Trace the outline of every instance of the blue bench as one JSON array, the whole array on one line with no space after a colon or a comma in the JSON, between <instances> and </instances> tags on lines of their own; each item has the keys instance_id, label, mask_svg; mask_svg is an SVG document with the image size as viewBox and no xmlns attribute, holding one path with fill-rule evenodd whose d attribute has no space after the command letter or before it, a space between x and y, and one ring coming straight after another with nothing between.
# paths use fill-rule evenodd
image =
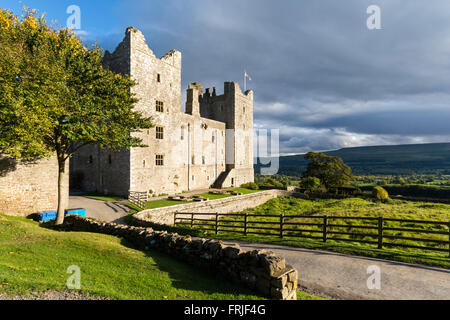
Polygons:
<instances>
[{"instance_id":1,"label":"blue bench","mask_svg":"<svg viewBox=\"0 0 450 320\"><path fill-rule=\"evenodd\" d=\"M40 222L44 222L52 220L55 220L57 217L57 211L55 210L47 210L49 211L44 211L38 214ZM65 215L77 215L82 217L86 217L86 209L67 209L69 210L65 210Z\"/></svg>"}]
</instances>

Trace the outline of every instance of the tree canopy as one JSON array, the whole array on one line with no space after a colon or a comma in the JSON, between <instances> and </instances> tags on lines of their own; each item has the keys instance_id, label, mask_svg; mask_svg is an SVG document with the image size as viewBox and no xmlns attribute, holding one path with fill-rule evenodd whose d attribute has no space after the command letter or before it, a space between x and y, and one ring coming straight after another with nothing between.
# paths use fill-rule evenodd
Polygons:
<instances>
[{"instance_id":1,"label":"tree canopy","mask_svg":"<svg viewBox=\"0 0 450 320\"><path fill-rule=\"evenodd\" d=\"M0 152L15 158L36 158L47 157L56 153L60 171L64 173L65 161L77 150L85 145L96 145L113 150L126 149L143 146L142 141L132 133L152 127L152 118L146 118L132 109L137 101L131 90L135 83L128 76L116 74L102 67L102 49L97 46L91 48L84 46L74 33L66 29L59 29L47 22L44 16L38 16L35 10L26 9L22 18L7 10L0 9ZM58 221L61 222L60 211L58 207Z\"/></svg>"},{"instance_id":2,"label":"tree canopy","mask_svg":"<svg viewBox=\"0 0 450 320\"><path fill-rule=\"evenodd\" d=\"M345 164L341 158L325 155L327 154L319 153L312 152L305 155L305 159L311 161L308 165L307 170L302 174L303 178L314 177L318 178L324 186L328 189L334 187L341 187L348 186L349 183L354 180L351 168Z\"/></svg>"}]
</instances>

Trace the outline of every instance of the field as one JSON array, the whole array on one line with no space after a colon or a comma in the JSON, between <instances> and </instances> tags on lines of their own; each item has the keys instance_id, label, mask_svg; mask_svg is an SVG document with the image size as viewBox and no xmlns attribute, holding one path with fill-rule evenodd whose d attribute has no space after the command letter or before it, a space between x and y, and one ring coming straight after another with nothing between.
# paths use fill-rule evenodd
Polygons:
<instances>
[{"instance_id":1,"label":"field","mask_svg":"<svg viewBox=\"0 0 450 320\"><path fill-rule=\"evenodd\" d=\"M448 248L449 234L447 225L437 225L412 222L402 223L395 221L388 221L384 223L385 228L401 228L424 231L429 233L420 233L406 230L398 231L386 231L384 236L396 236L415 239L420 238L429 241L420 241L397 239L389 241L395 244L425 246L441 249L446 252L427 251L415 248L407 248L385 247L379 250L376 245L377 237L377 220L344 220L344 217L358 217L415 220L442 221L446 223L450 222L450 205L391 200L387 203L374 202L359 198L339 200L318 200L312 201L293 198L278 198L256 208L243 211L250 215L262 215L258 217L249 217L248 223L256 229L249 231L247 236L243 235L242 228L243 218L230 216L221 218L229 227L221 229L217 236L212 231L207 231L208 236L223 239L239 240L283 244L309 248L323 249L346 253L440 266L445 267L450 267ZM329 231L338 231L342 233L337 236L330 236L325 244L320 240L311 240L301 236L321 236L322 226L304 226L289 225L287 229L293 231L285 231L283 240L279 236L279 232L270 229L279 228L280 218L270 216L285 214L284 222L288 224L303 223L322 223L324 215L342 219L336 219L329 223L343 226L335 229L330 227ZM374 241L375 245L363 243L336 241L336 237L349 240ZM270 235L259 235L250 231L272 234ZM295 215L307 216L311 218L289 217ZM442 241L443 244L433 242L432 240ZM180 225L186 229L188 225ZM356 232L358 235L350 235ZM363 229L356 228L357 225Z\"/></svg>"},{"instance_id":2,"label":"field","mask_svg":"<svg viewBox=\"0 0 450 320\"><path fill-rule=\"evenodd\" d=\"M57 232L39 227L37 223L28 220L0 215L0 294L17 295L25 295L35 292L43 292L48 290L67 291L65 287L66 281L69 276L66 271L69 266L76 265L81 268L81 276L82 292L93 296L114 299L186 300L191 299L223 300L264 299L246 290L222 281L210 276L165 255L154 252L144 252L135 250L119 238L98 234ZM305 299L311 297L303 295Z\"/></svg>"}]
</instances>

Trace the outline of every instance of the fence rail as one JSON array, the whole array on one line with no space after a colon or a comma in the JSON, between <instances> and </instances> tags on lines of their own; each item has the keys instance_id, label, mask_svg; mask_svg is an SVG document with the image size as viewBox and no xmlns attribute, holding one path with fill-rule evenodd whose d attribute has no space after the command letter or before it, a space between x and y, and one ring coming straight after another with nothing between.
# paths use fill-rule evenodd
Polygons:
<instances>
[{"instance_id":1,"label":"fence rail","mask_svg":"<svg viewBox=\"0 0 450 320\"><path fill-rule=\"evenodd\" d=\"M148 192L139 192L129 191L128 198L129 201L133 204L140 208L140 209L145 210L146 208L146 202L148 201L149 197L149 196Z\"/></svg>"},{"instance_id":2,"label":"fence rail","mask_svg":"<svg viewBox=\"0 0 450 320\"><path fill-rule=\"evenodd\" d=\"M277 236L281 238L303 238L320 240L325 243L331 240L376 245L378 249L389 247L409 248L445 252L450 255L450 222L436 221L392 219L380 217L350 217L328 216L276 215L221 214L217 213L175 213L174 220L175 226L186 226L203 231L212 231L219 235L219 232L236 233L247 235ZM427 245L421 245L395 242L395 240L421 242ZM370 225L346 225L344 221L363 222ZM440 230L428 230L422 229L423 225L432 226ZM421 235L431 235L442 236L438 239L421 237ZM272 219L272 221L254 221L253 218L263 218ZM404 232L413 233L413 236L403 234ZM293 221L296 219L301 219L308 222ZM411 227L411 223L421 225ZM391 226L392 222L398 225ZM342 238L346 235L350 238Z\"/></svg>"}]
</instances>

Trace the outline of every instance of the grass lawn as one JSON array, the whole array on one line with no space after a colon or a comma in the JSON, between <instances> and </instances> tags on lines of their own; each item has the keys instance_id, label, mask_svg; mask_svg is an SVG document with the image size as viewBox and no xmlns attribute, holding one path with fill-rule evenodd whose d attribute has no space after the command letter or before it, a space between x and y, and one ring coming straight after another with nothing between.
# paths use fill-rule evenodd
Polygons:
<instances>
[{"instance_id":1,"label":"grass lawn","mask_svg":"<svg viewBox=\"0 0 450 320\"><path fill-rule=\"evenodd\" d=\"M337 217L341 216L376 217L440 221L450 222L450 205L430 203L423 203L392 200L387 203L377 203L359 198L339 200L320 200L312 201L293 198L276 198L261 206L243 211L248 214L269 215L276 215L285 214L285 222L290 223L300 222L321 223L322 219L315 219L289 218L289 215L321 216L325 215ZM285 238L281 239L276 231L251 230L273 234L268 236L251 234L244 236L243 234L220 231L218 235L213 232L204 233L198 230L191 230L184 226L180 232L187 233L197 233L194 235L212 237L218 239L280 244L307 248L328 250L342 253L381 258L450 268L450 260L448 252L437 252L418 249L387 247L380 249L373 245L353 242L345 242L332 240L332 235L326 243L319 241L298 237L299 231L295 233L285 232ZM355 224L368 227L374 226L374 221L334 220L330 223L344 225L345 227L338 230L328 229L334 231L354 233L360 233L360 236L338 235L338 238L362 240L376 240L370 234L376 234L377 230L354 229ZM394 228L398 227L442 232L448 232L448 227L441 225L428 225L413 223L386 222L385 226ZM419 237L431 240L449 241L449 235L426 234L403 231L385 231L385 235L391 235L415 238ZM266 223L273 223L274 229L279 227L279 218L263 217L251 217L249 221L254 222L253 226L268 227ZM388 240L394 243L437 247L445 249L448 245L406 240ZM320 233L300 232L302 234L308 235L321 236L321 228L314 226L289 226L288 229L297 229L317 231ZM234 228L226 230L242 230L242 223L235 222ZM242 217L223 217L222 219L237 221L241 221Z\"/></svg>"},{"instance_id":2,"label":"grass lawn","mask_svg":"<svg viewBox=\"0 0 450 320\"><path fill-rule=\"evenodd\" d=\"M37 223L24 219L0 215L0 293L25 295L31 292L43 292L47 290L66 291L65 285L69 275L65 272L70 265L78 265L81 269L82 292L101 297L107 297L113 299L149 299L153 300L218 299L236 300L249 299L264 299L243 288L238 287L205 274L192 267L160 253L136 251L118 238L106 235L83 233L69 233L57 232L39 227Z\"/></svg>"}]
</instances>

